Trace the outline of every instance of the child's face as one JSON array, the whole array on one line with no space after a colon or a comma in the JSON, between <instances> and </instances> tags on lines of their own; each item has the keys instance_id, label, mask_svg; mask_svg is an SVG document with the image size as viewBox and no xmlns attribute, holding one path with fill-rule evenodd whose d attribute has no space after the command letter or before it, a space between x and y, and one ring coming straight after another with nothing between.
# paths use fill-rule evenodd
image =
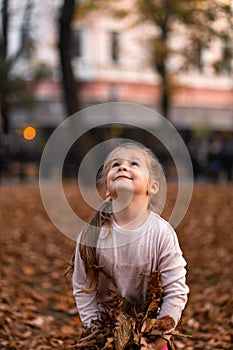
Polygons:
<instances>
[{"instance_id":1,"label":"child's face","mask_svg":"<svg viewBox=\"0 0 233 350\"><path fill-rule=\"evenodd\" d=\"M139 194L143 196L148 200L149 178L149 168L147 160L143 152L133 149L120 149L113 154L113 158L110 162L109 166L109 170L107 174L106 182L107 192L111 197L113 199L117 198L118 192L122 190L127 191L133 192L133 194Z\"/></svg>"}]
</instances>

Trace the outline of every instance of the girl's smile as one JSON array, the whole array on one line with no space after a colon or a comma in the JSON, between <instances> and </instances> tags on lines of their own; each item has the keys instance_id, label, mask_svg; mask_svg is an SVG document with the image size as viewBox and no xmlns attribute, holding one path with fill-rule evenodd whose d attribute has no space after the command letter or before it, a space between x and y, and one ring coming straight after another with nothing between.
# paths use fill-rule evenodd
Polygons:
<instances>
[{"instance_id":1,"label":"girl's smile","mask_svg":"<svg viewBox=\"0 0 233 350\"><path fill-rule=\"evenodd\" d=\"M134 180L132 178L122 174L122 175L117 176L114 181L118 180L119 179L123 179Z\"/></svg>"}]
</instances>

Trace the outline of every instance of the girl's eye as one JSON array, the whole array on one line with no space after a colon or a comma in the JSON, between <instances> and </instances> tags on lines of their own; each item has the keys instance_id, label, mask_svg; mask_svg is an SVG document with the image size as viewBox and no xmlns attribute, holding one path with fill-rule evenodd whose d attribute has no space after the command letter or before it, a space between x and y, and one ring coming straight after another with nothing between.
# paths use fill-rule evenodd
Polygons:
<instances>
[{"instance_id":1,"label":"girl's eye","mask_svg":"<svg viewBox=\"0 0 233 350\"><path fill-rule=\"evenodd\" d=\"M134 162L133 160L132 165L137 166L139 166L139 163L135 161Z\"/></svg>"},{"instance_id":2,"label":"girl's eye","mask_svg":"<svg viewBox=\"0 0 233 350\"><path fill-rule=\"evenodd\" d=\"M115 167L119 166L119 162L115 162L112 164L112 168Z\"/></svg>"}]
</instances>

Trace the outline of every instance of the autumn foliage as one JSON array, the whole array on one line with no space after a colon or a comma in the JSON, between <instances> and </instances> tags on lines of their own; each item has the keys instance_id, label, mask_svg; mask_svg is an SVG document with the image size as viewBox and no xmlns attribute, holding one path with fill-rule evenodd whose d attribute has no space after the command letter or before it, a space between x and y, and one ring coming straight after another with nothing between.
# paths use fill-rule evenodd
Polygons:
<instances>
[{"instance_id":1,"label":"autumn foliage","mask_svg":"<svg viewBox=\"0 0 233 350\"><path fill-rule=\"evenodd\" d=\"M81 335L82 329L72 292L70 275L64 278L67 262L73 252L75 243L60 233L49 220L41 202L39 190L36 185L17 185L0 188L0 245L1 249L0 260L1 267L0 278L0 349L24 350L69 349L77 345L77 340ZM188 263L188 272L187 281L190 288L189 300L183 315L183 320L181 332L193 337L189 338L175 336L174 343L176 349L195 350L201 350L232 349L233 335L233 325L232 312L233 308L232 293L232 267L233 245L232 240L233 224L232 220L233 204L233 185L196 185L188 212L178 228L176 229L184 255ZM74 184L65 184L65 192L74 210L82 210L82 215L87 218L90 214L90 210L82 203ZM176 199L176 187L169 185L168 192L168 203L165 214L165 218ZM148 321L142 322L142 315L138 315L141 322L140 332L147 332L155 321L154 317L148 316ZM113 319L121 324L125 316L118 310ZM119 327L115 332L122 332ZM111 338L107 341L111 344ZM131 334L129 339L133 339Z\"/></svg>"}]
</instances>

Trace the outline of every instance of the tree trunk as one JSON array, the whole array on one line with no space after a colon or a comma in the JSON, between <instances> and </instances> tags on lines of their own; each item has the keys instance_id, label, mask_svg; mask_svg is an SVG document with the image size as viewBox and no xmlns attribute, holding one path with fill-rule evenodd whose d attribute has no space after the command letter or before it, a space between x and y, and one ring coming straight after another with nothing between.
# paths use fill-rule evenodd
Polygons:
<instances>
[{"instance_id":1,"label":"tree trunk","mask_svg":"<svg viewBox=\"0 0 233 350\"><path fill-rule=\"evenodd\" d=\"M81 104L79 99L79 95L78 88L79 84L76 80L73 72L72 65L72 20L76 5L77 6L77 1L73 0L64 0L62 9L61 14L59 20L60 25L59 40L59 45L60 59L63 78L62 81L66 110L68 114L67 117L81 110ZM70 161L76 164L80 164L83 158L92 146L92 142L90 134L87 132L81 137L79 137L78 141L75 145L74 151L70 153ZM82 182L89 186L90 181L89 176L86 176ZM80 117L78 122L79 128L85 121ZM93 167L93 173L95 170L95 160L94 158L92 163ZM76 128L78 124L74 123L74 128Z\"/></svg>"},{"instance_id":2,"label":"tree trunk","mask_svg":"<svg viewBox=\"0 0 233 350\"><path fill-rule=\"evenodd\" d=\"M0 99L0 110L2 122L2 129L5 134L8 134L9 132L9 109L8 105L6 101L6 96L3 94L1 94Z\"/></svg>"},{"instance_id":3,"label":"tree trunk","mask_svg":"<svg viewBox=\"0 0 233 350\"><path fill-rule=\"evenodd\" d=\"M77 92L77 83L76 83L72 67L71 43L72 35L71 25L75 7L75 0L64 0L63 6L60 18L59 17L60 27L59 47L61 66L63 78L62 82L65 102L66 108L68 115L74 114L76 112L80 109L80 105Z\"/></svg>"},{"instance_id":4,"label":"tree trunk","mask_svg":"<svg viewBox=\"0 0 233 350\"><path fill-rule=\"evenodd\" d=\"M160 24L160 28L161 32L160 41L162 43L163 49L164 50L159 53L154 52L156 56L157 54L161 55L157 63L156 67L161 79L160 94L160 111L163 116L168 119L169 119L169 113L171 100L170 96L169 85L169 76L167 66L167 52L168 30L168 19L166 15L164 19Z\"/></svg>"},{"instance_id":5,"label":"tree trunk","mask_svg":"<svg viewBox=\"0 0 233 350\"><path fill-rule=\"evenodd\" d=\"M4 0L2 3L2 15L1 13L2 21L2 33L0 45L0 59L3 65L6 60L8 45L8 0ZM0 125L2 124L2 129L5 134L9 134L9 110L6 98L6 94L2 90L0 93L0 108L1 118L2 122L1 121Z\"/></svg>"},{"instance_id":6,"label":"tree trunk","mask_svg":"<svg viewBox=\"0 0 233 350\"><path fill-rule=\"evenodd\" d=\"M169 88L167 82L167 78L164 76L163 75L160 91L161 89L160 104L161 113L165 118L169 119L169 114L171 101L169 92Z\"/></svg>"}]
</instances>

